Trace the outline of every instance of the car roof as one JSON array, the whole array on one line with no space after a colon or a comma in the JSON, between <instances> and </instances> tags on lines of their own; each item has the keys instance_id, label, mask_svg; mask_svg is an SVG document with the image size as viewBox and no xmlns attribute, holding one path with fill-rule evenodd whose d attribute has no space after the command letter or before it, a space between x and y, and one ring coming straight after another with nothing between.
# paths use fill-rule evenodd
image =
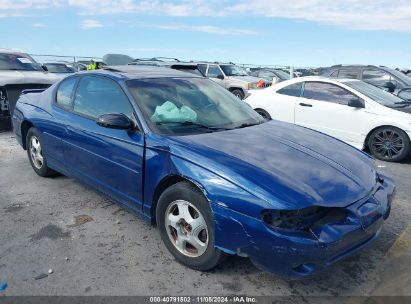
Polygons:
<instances>
[{"instance_id":1,"label":"car roof","mask_svg":"<svg viewBox=\"0 0 411 304\"><path fill-rule=\"evenodd\" d=\"M303 76L301 77L296 77L289 80L284 81L284 83L293 83L309 81L317 81L333 83L338 83L353 82L357 82L362 81L357 79L343 78L339 79L331 78L320 76Z\"/></svg>"},{"instance_id":2,"label":"car roof","mask_svg":"<svg viewBox=\"0 0 411 304\"><path fill-rule=\"evenodd\" d=\"M16 49L12 49L0 48L0 53L7 54L25 55L27 55L24 51Z\"/></svg>"},{"instance_id":3,"label":"car roof","mask_svg":"<svg viewBox=\"0 0 411 304\"><path fill-rule=\"evenodd\" d=\"M327 69L336 69L353 68L367 68L365 67L380 69L388 71L392 69L385 66L379 65L381 66L373 65L353 64L340 64L338 65L334 65L330 67L326 68Z\"/></svg>"},{"instance_id":4,"label":"car roof","mask_svg":"<svg viewBox=\"0 0 411 304\"><path fill-rule=\"evenodd\" d=\"M98 74L102 75L109 76L118 80L123 79L123 80L138 79L163 78L204 78L204 77L168 68L162 67L153 66L135 65L122 65L120 66L109 66L103 69L90 71L86 71L78 72L78 74Z\"/></svg>"}]
</instances>

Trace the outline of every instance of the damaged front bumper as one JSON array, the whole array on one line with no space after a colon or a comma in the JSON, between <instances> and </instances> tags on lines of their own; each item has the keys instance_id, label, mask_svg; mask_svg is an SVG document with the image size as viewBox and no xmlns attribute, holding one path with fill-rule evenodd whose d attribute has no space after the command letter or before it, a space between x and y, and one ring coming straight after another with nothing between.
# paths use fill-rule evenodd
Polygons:
<instances>
[{"instance_id":1,"label":"damaged front bumper","mask_svg":"<svg viewBox=\"0 0 411 304\"><path fill-rule=\"evenodd\" d=\"M354 253L370 244L376 239L380 232L384 221L389 215L395 190L392 180L380 174L376 188L371 195L346 207L345 210L347 215L344 221L332 222L325 223L321 226L314 229L309 234L297 233L276 229L268 225L261 219L253 218L217 204L213 204L216 227L216 247L228 253L248 256L255 265L263 270L270 272L287 279L297 279L309 276L324 270L336 262Z\"/></svg>"}]
</instances>

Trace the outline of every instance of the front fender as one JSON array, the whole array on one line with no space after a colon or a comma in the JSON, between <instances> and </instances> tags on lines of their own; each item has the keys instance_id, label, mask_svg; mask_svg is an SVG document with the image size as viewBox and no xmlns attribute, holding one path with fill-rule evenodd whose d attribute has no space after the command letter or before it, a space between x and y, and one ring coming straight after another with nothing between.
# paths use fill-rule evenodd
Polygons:
<instances>
[{"instance_id":1,"label":"front fender","mask_svg":"<svg viewBox=\"0 0 411 304\"><path fill-rule=\"evenodd\" d=\"M146 155L146 162L144 194L144 214L151 217L155 214L152 209L155 208L154 196L158 185L169 176L177 176L190 181L198 186L204 194L210 204L213 214L215 229L215 246L228 253L236 253L238 248L244 248L250 245L250 239L242 223L246 221L257 223L261 223L261 212L263 209L272 208L272 205L246 191L214 173L198 165L174 155L167 151L159 149L153 149L147 148Z\"/></svg>"}]
</instances>

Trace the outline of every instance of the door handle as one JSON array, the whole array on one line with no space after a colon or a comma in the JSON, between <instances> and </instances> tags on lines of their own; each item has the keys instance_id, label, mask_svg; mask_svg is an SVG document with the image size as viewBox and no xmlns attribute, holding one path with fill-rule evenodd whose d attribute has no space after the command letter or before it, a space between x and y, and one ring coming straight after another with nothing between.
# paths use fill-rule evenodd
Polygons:
<instances>
[{"instance_id":1,"label":"door handle","mask_svg":"<svg viewBox=\"0 0 411 304\"><path fill-rule=\"evenodd\" d=\"M312 107L312 105L311 104L303 103L299 103L300 106L308 107Z\"/></svg>"}]
</instances>

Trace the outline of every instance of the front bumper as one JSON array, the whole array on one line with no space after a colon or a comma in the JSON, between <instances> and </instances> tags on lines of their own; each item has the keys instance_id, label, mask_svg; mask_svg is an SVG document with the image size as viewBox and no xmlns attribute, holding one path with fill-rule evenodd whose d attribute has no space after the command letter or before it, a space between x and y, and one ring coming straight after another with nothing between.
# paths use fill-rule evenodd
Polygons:
<instances>
[{"instance_id":1,"label":"front bumper","mask_svg":"<svg viewBox=\"0 0 411 304\"><path fill-rule=\"evenodd\" d=\"M322 271L338 261L364 248L377 238L382 228L383 222L389 215L395 190L392 180L380 174L381 183L370 196L345 208L347 212L347 216L343 223L328 223L316 230L315 236L303 236L277 230L268 226L261 220L255 219L229 209L213 206L214 211L216 226L216 241L217 247L227 252L248 256L255 265L263 270L270 272L287 279L297 279L309 276Z\"/></svg>"}]
</instances>

